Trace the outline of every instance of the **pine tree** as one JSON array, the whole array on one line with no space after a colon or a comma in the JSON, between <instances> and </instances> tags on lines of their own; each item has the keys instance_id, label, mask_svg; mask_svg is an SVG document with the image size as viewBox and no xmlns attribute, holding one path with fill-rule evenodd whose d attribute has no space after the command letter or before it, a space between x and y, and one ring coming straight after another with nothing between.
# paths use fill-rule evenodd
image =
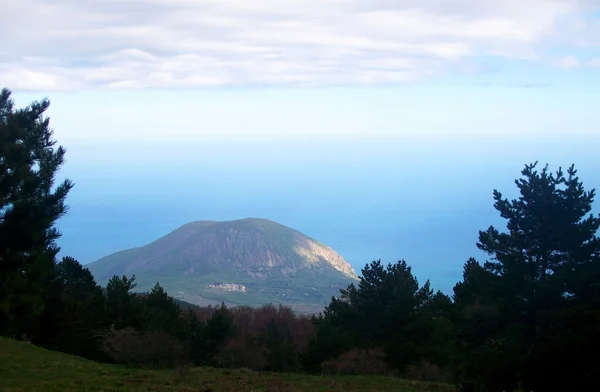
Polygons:
<instances>
[{"instance_id":1,"label":"pine tree","mask_svg":"<svg viewBox=\"0 0 600 392\"><path fill-rule=\"evenodd\" d=\"M172 334L177 334L179 329L181 316L181 309L167 293L161 285L157 282L146 298L147 316L146 327L151 330L158 331L163 331Z\"/></svg>"},{"instance_id":2,"label":"pine tree","mask_svg":"<svg viewBox=\"0 0 600 392\"><path fill-rule=\"evenodd\" d=\"M515 181L521 197L510 201L504 198L500 192L494 191L495 207L507 222L507 232L501 232L493 226L480 232L477 246L492 257L483 267L485 271L478 274L487 284L468 284L467 280L454 291L464 299L470 286L472 300L478 297L493 315L487 316L488 328L493 324L485 342L470 359L471 363L484 363L492 373L483 383L491 391L515 388L520 381L526 390L544 390L549 389L578 390L578 386L599 379L597 355L593 354L600 348L600 292L598 286L600 279L600 240L597 236L600 218L591 214L595 191L585 191L573 165L568 169L566 177L561 169L551 174L547 166L540 171L536 170L536 164L530 164L522 172L522 178ZM470 265L472 274L477 269Z\"/></svg>"},{"instance_id":3,"label":"pine tree","mask_svg":"<svg viewBox=\"0 0 600 392\"><path fill-rule=\"evenodd\" d=\"M137 285L135 282L136 276L134 275L130 278L124 275L121 278L115 275L109 280L106 290L106 307L108 322L117 330L129 327L139 331L143 329L145 325L145 310L143 302L135 294L131 292Z\"/></svg>"},{"instance_id":4,"label":"pine tree","mask_svg":"<svg viewBox=\"0 0 600 392\"><path fill-rule=\"evenodd\" d=\"M431 307L434 296L428 280L421 288L410 267L404 260L384 266L379 259L364 266L358 286L352 284L346 289L341 291L341 299L334 298L325 310L324 315L325 320L317 324L317 336L326 335L324 331L340 328L352 337L354 348L383 348L390 365L397 369L402 370L408 365L419 361L429 350L427 343L431 333L435 328L432 321L433 313ZM319 352L317 341L311 347L314 356ZM323 346L330 343L322 342ZM323 331L318 330L325 327Z\"/></svg>"},{"instance_id":5,"label":"pine tree","mask_svg":"<svg viewBox=\"0 0 600 392\"><path fill-rule=\"evenodd\" d=\"M272 318L267 326L267 330L265 334L262 338L265 349L267 368L272 371L293 371L297 369L298 363L298 358L289 329L285 326L278 326L274 318Z\"/></svg>"},{"instance_id":6,"label":"pine tree","mask_svg":"<svg viewBox=\"0 0 600 392\"><path fill-rule=\"evenodd\" d=\"M55 186L56 174L64 162L65 150L61 147L55 148L56 143L53 139L53 132L49 126L49 119L43 116L51 103L47 99L32 103L24 109L15 109L10 90L5 88L0 93L0 334L18 335L29 332L29 328L44 308L44 294L53 278L55 257L59 250L54 242L61 236L54 223L66 213L65 198L74 184L67 179Z\"/></svg>"},{"instance_id":7,"label":"pine tree","mask_svg":"<svg viewBox=\"0 0 600 392\"><path fill-rule=\"evenodd\" d=\"M101 287L97 285L90 271L72 257L64 257L56 266L56 279L53 283L53 288L46 297L46 305L41 317L42 322L38 325L39 330L33 342L53 349L91 358L98 358L99 350L99 343L96 338L105 325L104 297Z\"/></svg>"}]
</instances>

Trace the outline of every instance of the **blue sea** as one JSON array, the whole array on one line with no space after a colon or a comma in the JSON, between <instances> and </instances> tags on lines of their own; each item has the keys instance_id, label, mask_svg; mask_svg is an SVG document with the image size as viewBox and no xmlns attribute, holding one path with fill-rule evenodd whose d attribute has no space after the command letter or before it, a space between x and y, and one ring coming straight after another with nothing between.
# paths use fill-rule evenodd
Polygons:
<instances>
[{"instance_id":1,"label":"blue sea","mask_svg":"<svg viewBox=\"0 0 600 392\"><path fill-rule=\"evenodd\" d=\"M551 169L575 163L587 189L600 187L600 163L592 143L556 141L519 141L508 139L466 142L438 141L390 142L255 143L213 142L179 145L175 142L160 145L112 145L105 155L85 156L95 146L83 144L74 147L61 174L77 183L68 198L69 213L58 222L63 235L59 241L62 255L71 255L85 264L117 251L146 244L193 220L226 220L253 217L267 218L296 229L330 246L344 257L358 271L375 258L388 263L405 258L422 284L429 278L433 287L451 295L453 285L461 279L463 263L472 255L482 261L487 257L476 248L478 232L493 224L502 229L505 224L493 207L492 191L496 188L511 198L518 195L514 182L525 164L539 160L540 168L548 161Z\"/></svg>"}]
</instances>

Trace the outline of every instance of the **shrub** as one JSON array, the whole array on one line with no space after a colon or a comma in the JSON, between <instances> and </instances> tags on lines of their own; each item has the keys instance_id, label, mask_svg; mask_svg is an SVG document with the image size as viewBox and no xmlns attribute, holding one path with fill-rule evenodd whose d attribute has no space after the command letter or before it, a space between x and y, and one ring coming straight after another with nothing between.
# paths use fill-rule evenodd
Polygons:
<instances>
[{"instance_id":1,"label":"shrub","mask_svg":"<svg viewBox=\"0 0 600 392\"><path fill-rule=\"evenodd\" d=\"M115 330L111 328L106 332L102 338L102 351L106 353L115 363L159 367L171 367L186 364L188 358L187 351L183 345L176 339L166 333L159 331L139 332L131 328L127 328L120 330Z\"/></svg>"},{"instance_id":2,"label":"shrub","mask_svg":"<svg viewBox=\"0 0 600 392\"><path fill-rule=\"evenodd\" d=\"M244 307L229 308L234 332L225 345L219 349L214 358L214 363L218 366L239 368L244 367L256 370L289 371L297 370L299 366L298 353L306 348L309 339L314 333L314 327L310 318L296 315L289 307L281 306L266 305L258 308Z\"/></svg>"},{"instance_id":3,"label":"shrub","mask_svg":"<svg viewBox=\"0 0 600 392\"><path fill-rule=\"evenodd\" d=\"M261 346L251 339L247 331L241 330L235 337L230 339L227 343L217 354L214 359L215 364L218 366L232 368L245 368L257 370L264 370L266 365L265 353Z\"/></svg>"},{"instance_id":4,"label":"shrub","mask_svg":"<svg viewBox=\"0 0 600 392\"><path fill-rule=\"evenodd\" d=\"M321 365L322 372L326 374L347 375L356 375L360 374L367 375L390 375L391 371L385 360L385 355L382 349L378 348L372 348L368 349L354 349L343 354L334 359L326 361Z\"/></svg>"},{"instance_id":5,"label":"shrub","mask_svg":"<svg viewBox=\"0 0 600 392\"><path fill-rule=\"evenodd\" d=\"M432 382L449 382L451 379L450 375L438 366L422 359L418 364L412 364L407 367L404 376L409 379Z\"/></svg>"}]
</instances>

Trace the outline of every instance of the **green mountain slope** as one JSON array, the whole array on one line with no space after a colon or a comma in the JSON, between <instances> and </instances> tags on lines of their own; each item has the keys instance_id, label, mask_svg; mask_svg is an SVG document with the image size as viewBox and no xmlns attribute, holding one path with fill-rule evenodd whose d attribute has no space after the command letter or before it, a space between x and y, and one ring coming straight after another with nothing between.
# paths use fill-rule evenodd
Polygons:
<instances>
[{"instance_id":1,"label":"green mountain slope","mask_svg":"<svg viewBox=\"0 0 600 392\"><path fill-rule=\"evenodd\" d=\"M145 246L118 252L87 265L102 286L114 275L136 275L139 290L148 290L158 281L173 296L195 304L204 305L223 301L230 304L257 305L268 303L282 303L298 307L319 308L328 303L332 295L339 295L339 290L357 279L356 273L346 261L329 247L293 229L266 219L247 218L239 220L221 222L211 221L192 222Z\"/></svg>"}]
</instances>

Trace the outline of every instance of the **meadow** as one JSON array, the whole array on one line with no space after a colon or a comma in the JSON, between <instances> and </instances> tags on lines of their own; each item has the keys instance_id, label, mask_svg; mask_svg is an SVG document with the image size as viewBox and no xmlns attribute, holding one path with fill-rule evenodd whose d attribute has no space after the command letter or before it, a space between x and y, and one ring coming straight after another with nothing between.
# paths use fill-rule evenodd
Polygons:
<instances>
[{"instance_id":1,"label":"meadow","mask_svg":"<svg viewBox=\"0 0 600 392\"><path fill-rule=\"evenodd\" d=\"M296 374L257 372L241 369L221 369L206 367L180 367L172 369L158 370L144 369L100 363L74 356L44 349L28 343L0 337L0 392L70 392L74 391L91 392L175 391L180 392L264 392L273 392L338 391L343 392L366 391L433 392L455 392L451 385L404 380L392 377L368 376L319 376Z\"/></svg>"}]
</instances>

